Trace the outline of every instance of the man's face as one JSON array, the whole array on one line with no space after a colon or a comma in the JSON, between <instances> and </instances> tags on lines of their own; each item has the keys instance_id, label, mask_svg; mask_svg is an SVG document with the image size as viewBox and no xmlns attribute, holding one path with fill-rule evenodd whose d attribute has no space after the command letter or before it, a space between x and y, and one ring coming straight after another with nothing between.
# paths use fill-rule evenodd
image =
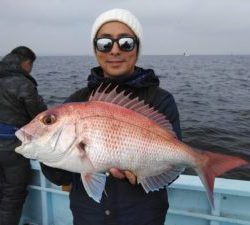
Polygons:
<instances>
[{"instance_id":1,"label":"man's face","mask_svg":"<svg viewBox=\"0 0 250 225\"><path fill-rule=\"evenodd\" d=\"M97 60L103 70L105 77L116 77L124 75L131 75L134 71L135 64L137 60L137 50L138 46L136 45L133 50L128 52L120 50L118 46L117 42L114 42L112 49L108 52L101 52L96 49L95 50ZM131 29L123 23L117 22L108 22L103 25L99 30L96 36L97 38L106 37L114 39L121 37L135 37L135 35Z\"/></svg>"},{"instance_id":2,"label":"man's face","mask_svg":"<svg viewBox=\"0 0 250 225\"><path fill-rule=\"evenodd\" d=\"M27 61L23 61L21 64L21 68L26 72L29 74L31 73L33 66L33 62L32 64L31 60L25 60Z\"/></svg>"}]
</instances>

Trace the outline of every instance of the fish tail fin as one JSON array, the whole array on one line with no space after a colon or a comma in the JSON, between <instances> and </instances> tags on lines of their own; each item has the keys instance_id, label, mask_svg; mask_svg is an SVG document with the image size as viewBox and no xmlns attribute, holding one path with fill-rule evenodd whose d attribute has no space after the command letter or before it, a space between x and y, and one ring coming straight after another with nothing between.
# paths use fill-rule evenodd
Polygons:
<instances>
[{"instance_id":1,"label":"fish tail fin","mask_svg":"<svg viewBox=\"0 0 250 225\"><path fill-rule=\"evenodd\" d=\"M214 208L214 204L213 195L215 176L219 176L228 171L235 168L250 163L245 160L238 157L215 153L209 152L202 152L202 155L204 155L206 160L207 159L205 163L201 163L200 167L195 169L199 176L202 182L206 189L208 199L212 207L213 208Z\"/></svg>"}]
</instances>

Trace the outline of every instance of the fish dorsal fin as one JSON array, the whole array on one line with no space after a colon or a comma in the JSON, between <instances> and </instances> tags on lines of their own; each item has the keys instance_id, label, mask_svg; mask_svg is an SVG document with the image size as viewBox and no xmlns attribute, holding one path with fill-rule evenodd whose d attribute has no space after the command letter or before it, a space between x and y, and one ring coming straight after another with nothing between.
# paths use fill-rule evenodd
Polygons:
<instances>
[{"instance_id":1,"label":"fish dorsal fin","mask_svg":"<svg viewBox=\"0 0 250 225\"><path fill-rule=\"evenodd\" d=\"M89 101L100 101L107 102L121 106L134 111L145 116L153 121L163 128L168 130L169 131L176 137L175 133L173 131L171 123L165 118L165 115L159 112L152 107L151 108L149 104L146 104L144 100L140 100L139 97L131 98L133 94L134 93L128 93L127 95L125 90L118 92L117 90L119 86L117 86L110 91L109 92L107 91L111 88L111 84L108 85L108 86L103 89L103 85L101 85L95 90L97 91L93 91L89 99Z\"/></svg>"}]
</instances>

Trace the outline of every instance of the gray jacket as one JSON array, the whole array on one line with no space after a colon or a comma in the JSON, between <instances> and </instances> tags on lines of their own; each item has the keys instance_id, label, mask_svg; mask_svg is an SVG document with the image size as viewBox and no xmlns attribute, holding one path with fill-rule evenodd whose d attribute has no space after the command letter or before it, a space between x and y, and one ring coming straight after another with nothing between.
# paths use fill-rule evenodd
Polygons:
<instances>
[{"instance_id":1,"label":"gray jacket","mask_svg":"<svg viewBox=\"0 0 250 225\"><path fill-rule=\"evenodd\" d=\"M3 58L0 62L0 123L12 125L17 127L21 127L29 122L39 113L47 109L47 108L41 96L38 95L37 84L34 78L21 69L20 64L19 58L13 54L9 54ZM13 150L20 142L16 139L11 140L0 140L0 150Z\"/></svg>"}]
</instances>

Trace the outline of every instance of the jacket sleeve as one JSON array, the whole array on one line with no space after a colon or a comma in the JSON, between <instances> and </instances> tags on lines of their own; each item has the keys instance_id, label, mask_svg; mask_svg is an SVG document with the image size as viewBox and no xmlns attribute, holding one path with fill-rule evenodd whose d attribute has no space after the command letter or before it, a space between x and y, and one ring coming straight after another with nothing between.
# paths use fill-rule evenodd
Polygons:
<instances>
[{"instance_id":1,"label":"jacket sleeve","mask_svg":"<svg viewBox=\"0 0 250 225\"><path fill-rule=\"evenodd\" d=\"M168 97L167 102L166 106L167 106L164 111L165 111L164 113L167 117L171 123L174 131L176 135L179 140L182 140L182 136L180 124L179 113L176 103L173 96L170 93L169 99Z\"/></svg>"},{"instance_id":2,"label":"jacket sleeve","mask_svg":"<svg viewBox=\"0 0 250 225\"><path fill-rule=\"evenodd\" d=\"M182 140L181 128L180 124L179 113L176 103L172 94L162 89L158 89L158 91L153 97L154 106L157 110L165 115L167 120L172 124L173 131L174 131L176 135L179 140Z\"/></svg>"},{"instance_id":3,"label":"jacket sleeve","mask_svg":"<svg viewBox=\"0 0 250 225\"><path fill-rule=\"evenodd\" d=\"M30 82L23 83L20 88L19 86L18 93L19 99L22 101L27 112L31 118L32 119L38 114L41 112L46 110L47 108L47 107L42 98L38 93L36 86Z\"/></svg>"},{"instance_id":4,"label":"jacket sleeve","mask_svg":"<svg viewBox=\"0 0 250 225\"><path fill-rule=\"evenodd\" d=\"M55 168L49 167L41 163L40 163L42 171L44 175L48 180L57 185L67 185L71 184L72 180L73 174L74 173L63 170Z\"/></svg>"}]
</instances>

